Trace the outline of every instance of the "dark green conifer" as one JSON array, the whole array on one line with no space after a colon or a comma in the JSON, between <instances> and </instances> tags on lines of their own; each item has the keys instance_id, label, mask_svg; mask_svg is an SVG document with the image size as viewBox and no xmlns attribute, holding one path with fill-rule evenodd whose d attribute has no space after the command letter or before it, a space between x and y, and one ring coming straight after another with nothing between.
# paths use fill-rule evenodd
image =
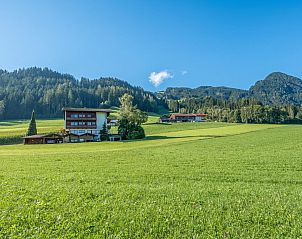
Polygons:
<instances>
[{"instance_id":1,"label":"dark green conifer","mask_svg":"<svg viewBox=\"0 0 302 239\"><path fill-rule=\"evenodd\" d=\"M106 123L104 122L102 129L100 130L101 140L104 141L108 140L108 132Z\"/></svg>"},{"instance_id":2,"label":"dark green conifer","mask_svg":"<svg viewBox=\"0 0 302 239\"><path fill-rule=\"evenodd\" d=\"M28 130L26 135L28 136L32 135L36 135L37 133L36 123L35 118L35 113L33 109L32 113L31 120L29 124Z\"/></svg>"}]
</instances>

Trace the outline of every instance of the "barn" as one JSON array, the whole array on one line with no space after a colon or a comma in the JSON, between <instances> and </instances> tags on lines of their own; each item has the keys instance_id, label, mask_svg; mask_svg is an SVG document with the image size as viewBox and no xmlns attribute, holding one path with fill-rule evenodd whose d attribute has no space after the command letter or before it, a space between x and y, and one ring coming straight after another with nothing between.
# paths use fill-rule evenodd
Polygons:
<instances>
[{"instance_id":1,"label":"barn","mask_svg":"<svg viewBox=\"0 0 302 239\"><path fill-rule=\"evenodd\" d=\"M27 136L23 137L23 143L26 144L48 144L63 143L63 138L61 135L52 133L53 134L35 135Z\"/></svg>"}]
</instances>

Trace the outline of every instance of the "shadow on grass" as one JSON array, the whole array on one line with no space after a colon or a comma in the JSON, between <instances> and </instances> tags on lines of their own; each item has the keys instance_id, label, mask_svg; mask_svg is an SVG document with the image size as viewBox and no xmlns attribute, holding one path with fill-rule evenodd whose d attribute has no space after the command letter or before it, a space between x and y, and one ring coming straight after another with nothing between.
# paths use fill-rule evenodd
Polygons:
<instances>
[{"instance_id":1,"label":"shadow on grass","mask_svg":"<svg viewBox=\"0 0 302 239\"><path fill-rule=\"evenodd\" d=\"M177 136L173 137L169 136L147 136L143 139L135 140L125 140L121 142L125 142L123 143L138 141L149 141L158 140L173 139L196 138L200 138L197 140L211 139L228 137L232 137L236 136L241 135L252 133L257 131L259 130L255 130L253 131L245 132L232 134L220 135L204 135L186 136Z\"/></svg>"},{"instance_id":2,"label":"shadow on grass","mask_svg":"<svg viewBox=\"0 0 302 239\"><path fill-rule=\"evenodd\" d=\"M145 123L142 125L164 125L168 126L169 125L173 125L170 123L163 123L157 122L154 122L150 123Z\"/></svg>"},{"instance_id":3,"label":"shadow on grass","mask_svg":"<svg viewBox=\"0 0 302 239\"><path fill-rule=\"evenodd\" d=\"M20 124L24 124L26 122L24 121L9 121L5 122L0 122L0 126L12 126Z\"/></svg>"},{"instance_id":4,"label":"shadow on grass","mask_svg":"<svg viewBox=\"0 0 302 239\"><path fill-rule=\"evenodd\" d=\"M125 140L121 142L128 143L126 142L143 141L150 141L159 140L176 139L193 138L216 138L225 137L227 136L215 135L199 135L195 136L178 136L174 137L168 136L148 136L143 139L137 140Z\"/></svg>"}]
</instances>

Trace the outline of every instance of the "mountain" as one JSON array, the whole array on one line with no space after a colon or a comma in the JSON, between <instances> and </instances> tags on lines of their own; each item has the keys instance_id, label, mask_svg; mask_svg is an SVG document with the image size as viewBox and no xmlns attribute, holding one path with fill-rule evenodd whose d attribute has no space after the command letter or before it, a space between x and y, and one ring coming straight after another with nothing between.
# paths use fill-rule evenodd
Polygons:
<instances>
[{"instance_id":1,"label":"mountain","mask_svg":"<svg viewBox=\"0 0 302 239\"><path fill-rule=\"evenodd\" d=\"M239 99L248 98L254 98L259 101L266 105L278 105L276 106L285 105L302 105L302 80L296 77L288 75L284 73L279 72L275 72L270 74L263 80L257 81L249 90L245 90L233 88L225 87L221 87L201 86L197 88L171 87L167 88L166 91L158 92L157 97L165 99L178 100L186 98L200 98L209 97L220 100L231 100L235 101Z\"/></svg>"},{"instance_id":2,"label":"mountain","mask_svg":"<svg viewBox=\"0 0 302 239\"><path fill-rule=\"evenodd\" d=\"M119 99L124 93L128 93L134 96L134 102L141 110L152 112L157 112L169 109L173 111L179 111L182 107L184 111L191 112L212 105L218 106L222 108L228 103L232 104L237 103L244 105L259 101L265 105L274 105L278 106L291 105L302 106L302 80L298 78L283 73L277 72L272 73L263 80L257 82L248 90L243 90L234 88L224 87L201 86L193 89L182 87L171 87L163 91L155 93L149 92L140 87L133 86L126 82L112 77L103 77L91 80L86 78L76 79L71 75L58 73L47 68L43 68L31 67L33 68L21 69L10 72L4 70L0 70L0 120L13 119L29 118L34 108L38 118L45 118L62 117L62 107L104 107L119 106ZM248 98L253 98L249 102Z\"/></svg>"},{"instance_id":3,"label":"mountain","mask_svg":"<svg viewBox=\"0 0 302 239\"><path fill-rule=\"evenodd\" d=\"M263 80L257 81L254 86L251 87L249 91L250 96L260 100L263 104L268 105L287 105L285 104L302 105L302 80L296 77L292 76L279 72L274 72L269 75Z\"/></svg>"},{"instance_id":4,"label":"mountain","mask_svg":"<svg viewBox=\"0 0 302 239\"><path fill-rule=\"evenodd\" d=\"M201 86L200 87L192 89L191 88L175 87L176 88L171 87L166 89L165 94L166 98L171 99L177 100L183 98L193 98L208 97L212 97L217 99L230 100L230 99L235 100L249 96L248 95L248 91L234 88L224 87L223 87Z\"/></svg>"},{"instance_id":5,"label":"mountain","mask_svg":"<svg viewBox=\"0 0 302 239\"><path fill-rule=\"evenodd\" d=\"M141 110L155 112L159 109L165 106L163 102L156 97L154 93L146 91L142 88L133 86L126 82L115 78L101 78L92 80L85 78L78 80L68 74L62 74L51 70L47 68L43 68L31 67L33 68L21 69L11 72L0 70L0 119L14 119L29 118L33 109L35 109L38 118L62 117L62 107L70 106L71 107L102 107L119 106L119 99L124 93L128 93L134 96L134 102Z\"/></svg>"}]
</instances>

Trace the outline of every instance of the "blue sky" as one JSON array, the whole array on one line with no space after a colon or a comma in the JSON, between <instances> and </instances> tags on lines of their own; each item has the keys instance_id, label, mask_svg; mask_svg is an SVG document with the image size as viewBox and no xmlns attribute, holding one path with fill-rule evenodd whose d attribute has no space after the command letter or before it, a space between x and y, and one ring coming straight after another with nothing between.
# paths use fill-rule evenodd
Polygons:
<instances>
[{"instance_id":1,"label":"blue sky","mask_svg":"<svg viewBox=\"0 0 302 239\"><path fill-rule=\"evenodd\" d=\"M236 0L169 0L150 0L68 1L34 1L30 0L22 1L11 0L0 3L0 68L10 70L32 66L48 67L57 71L71 74L78 78L82 77L95 78L102 76L113 76L153 91L164 89L170 86L196 87L201 85L228 86L247 89L256 81L262 79L272 71L281 71L302 78L302 1L296 0Z\"/></svg>"}]
</instances>

